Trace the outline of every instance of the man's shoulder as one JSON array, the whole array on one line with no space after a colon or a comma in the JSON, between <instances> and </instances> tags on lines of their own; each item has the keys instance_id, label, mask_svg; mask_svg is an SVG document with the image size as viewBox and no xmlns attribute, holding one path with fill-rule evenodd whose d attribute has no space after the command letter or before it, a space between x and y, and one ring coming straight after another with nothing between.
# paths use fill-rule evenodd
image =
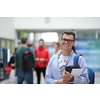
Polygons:
<instances>
[{"instance_id":1,"label":"man's shoulder","mask_svg":"<svg viewBox=\"0 0 100 100\"><path fill-rule=\"evenodd\" d=\"M54 55L49 59L57 59L58 57L58 55Z\"/></svg>"},{"instance_id":2,"label":"man's shoulder","mask_svg":"<svg viewBox=\"0 0 100 100\"><path fill-rule=\"evenodd\" d=\"M17 49L16 53L22 52L23 50L23 52L28 48L26 47L21 47Z\"/></svg>"}]
</instances>

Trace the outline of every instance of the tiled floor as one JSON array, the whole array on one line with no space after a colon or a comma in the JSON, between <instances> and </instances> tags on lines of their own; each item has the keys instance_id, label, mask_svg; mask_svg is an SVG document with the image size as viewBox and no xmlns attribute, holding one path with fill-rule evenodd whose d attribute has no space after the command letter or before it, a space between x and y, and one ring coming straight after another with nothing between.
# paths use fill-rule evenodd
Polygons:
<instances>
[{"instance_id":1,"label":"tiled floor","mask_svg":"<svg viewBox=\"0 0 100 100\"><path fill-rule=\"evenodd\" d=\"M95 72L95 84L100 84L100 72ZM10 82L8 78L7 80L1 81L0 84L10 84ZM34 84L37 84L36 72L34 70ZM45 84L44 78L42 73L41 75L42 76L41 79L41 84ZM24 81L23 83L25 83Z\"/></svg>"},{"instance_id":2,"label":"tiled floor","mask_svg":"<svg viewBox=\"0 0 100 100\"><path fill-rule=\"evenodd\" d=\"M10 84L10 80L8 79L1 81L0 84ZM37 80L36 73L35 70L33 74L34 74L34 84L37 84ZM41 75L41 84L45 84L44 78L42 72ZM25 83L24 81L23 83Z\"/></svg>"}]
</instances>

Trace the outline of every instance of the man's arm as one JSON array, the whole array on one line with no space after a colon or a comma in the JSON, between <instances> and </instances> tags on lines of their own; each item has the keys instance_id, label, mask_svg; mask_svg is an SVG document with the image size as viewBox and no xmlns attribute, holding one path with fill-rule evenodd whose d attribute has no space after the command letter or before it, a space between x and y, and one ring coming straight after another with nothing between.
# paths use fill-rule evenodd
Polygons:
<instances>
[{"instance_id":1,"label":"man's arm","mask_svg":"<svg viewBox=\"0 0 100 100\"><path fill-rule=\"evenodd\" d=\"M83 70L81 75L78 77L74 77L74 82L72 83L79 84L89 84L89 80L88 75L87 66L84 58L80 56L79 59L78 63Z\"/></svg>"},{"instance_id":2,"label":"man's arm","mask_svg":"<svg viewBox=\"0 0 100 100\"><path fill-rule=\"evenodd\" d=\"M89 82L88 75L87 66L84 58L82 57L80 57L78 63L83 70L80 76L76 77L71 75L69 72L65 71L64 71L63 75L63 79L65 83L68 82L70 82L71 84L71 82L75 84L88 84Z\"/></svg>"},{"instance_id":3,"label":"man's arm","mask_svg":"<svg viewBox=\"0 0 100 100\"><path fill-rule=\"evenodd\" d=\"M48 63L47 68L46 66L46 71L45 80L46 84L57 84L57 81L59 81L53 78L51 68L52 66L51 65L53 60L52 57Z\"/></svg>"}]
</instances>

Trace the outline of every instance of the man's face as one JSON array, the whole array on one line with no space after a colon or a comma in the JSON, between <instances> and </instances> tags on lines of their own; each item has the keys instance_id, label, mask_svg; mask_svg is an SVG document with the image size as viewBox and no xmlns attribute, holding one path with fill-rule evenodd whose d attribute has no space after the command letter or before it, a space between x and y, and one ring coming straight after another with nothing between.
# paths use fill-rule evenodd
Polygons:
<instances>
[{"instance_id":1,"label":"man's face","mask_svg":"<svg viewBox=\"0 0 100 100\"><path fill-rule=\"evenodd\" d=\"M44 46L44 42L43 41L39 41L39 46L40 48Z\"/></svg>"},{"instance_id":2,"label":"man's face","mask_svg":"<svg viewBox=\"0 0 100 100\"><path fill-rule=\"evenodd\" d=\"M55 42L53 46L55 49L58 49L59 47Z\"/></svg>"},{"instance_id":3,"label":"man's face","mask_svg":"<svg viewBox=\"0 0 100 100\"><path fill-rule=\"evenodd\" d=\"M72 35L63 34L62 38L60 42L63 50L71 50L73 48L71 47L75 45L74 36Z\"/></svg>"}]
</instances>

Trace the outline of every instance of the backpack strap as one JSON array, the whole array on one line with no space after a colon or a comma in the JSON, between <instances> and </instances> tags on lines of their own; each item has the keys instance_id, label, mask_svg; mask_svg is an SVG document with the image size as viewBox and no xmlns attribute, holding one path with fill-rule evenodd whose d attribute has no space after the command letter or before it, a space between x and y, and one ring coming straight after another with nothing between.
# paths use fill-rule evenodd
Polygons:
<instances>
[{"instance_id":1,"label":"backpack strap","mask_svg":"<svg viewBox=\"0 0 100 100\"><path fill-rule=\"evenodd\" d=\"M78 65L78 60L80 56L83 56L80 54L76 54L74 57L74 65Z\"/></svg>"}]
</instances>

